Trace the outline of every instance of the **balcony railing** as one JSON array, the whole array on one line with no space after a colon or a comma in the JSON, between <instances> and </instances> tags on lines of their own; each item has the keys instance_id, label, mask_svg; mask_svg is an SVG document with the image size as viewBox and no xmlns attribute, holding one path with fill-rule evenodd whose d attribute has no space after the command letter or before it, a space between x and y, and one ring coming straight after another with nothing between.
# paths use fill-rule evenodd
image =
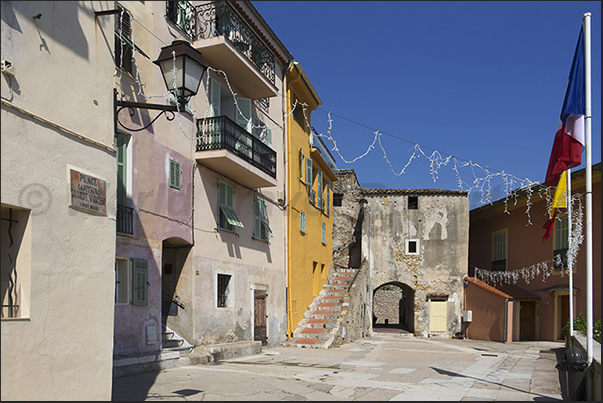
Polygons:
<instances>
[{"instance_id":1,"label":"balcony railing","mask_svg":"<svg viewBox=\"0 0 603 403\"><path fill-rule=\"evenodd\" d=\"M133 235L133 208L117 204L117 221L116 225L117 229L117 233Z\"/></svg>"},{"instance_id":2,"label":"balcony railing","mask_svg":"<svg viewBox=\"0 0 603 403\"><path fill-rule=\"evenodd\" d=\"M265 45L250 27L239 15L227 1L221 1L197 6L195 10L195 21L189 24L191 30L195 30L193 40L205 39L222 35L229 39L257 68L272 84L275 84L275 58L273 54Z\"/></svg>"},{"instance_id":3,"label":"balcony railing","mask_svg":"<svg viewBox=\"0 0 603 403\"><path fill-rule=\"evenodd\" d=\"M213 117L197 120L197 142L196 151L220 150L225 149L233 153L261 170L272 177L276 179L276 152L269 147L226 116Z\"/></svg>"}]
</instances>

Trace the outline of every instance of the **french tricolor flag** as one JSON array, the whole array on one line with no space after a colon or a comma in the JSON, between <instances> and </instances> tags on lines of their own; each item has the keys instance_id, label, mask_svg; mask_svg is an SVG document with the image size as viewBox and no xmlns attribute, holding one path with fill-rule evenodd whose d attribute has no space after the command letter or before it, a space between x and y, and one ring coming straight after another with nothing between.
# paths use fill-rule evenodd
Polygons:
<instances>
[{"instance_id":1,"label":"french tricolor flag","mask_svg":"<svg viewBox=\"0 0 603 403\"><path fill-rule=\"evenodd\" d=\"M548 186L556 186L563 171L580 165L582 152L585 142L584 120L585 116L585 80L583 35L581 30L574 56L559 122L555 137L544 184Z\"/></svg>"}]
</instances>

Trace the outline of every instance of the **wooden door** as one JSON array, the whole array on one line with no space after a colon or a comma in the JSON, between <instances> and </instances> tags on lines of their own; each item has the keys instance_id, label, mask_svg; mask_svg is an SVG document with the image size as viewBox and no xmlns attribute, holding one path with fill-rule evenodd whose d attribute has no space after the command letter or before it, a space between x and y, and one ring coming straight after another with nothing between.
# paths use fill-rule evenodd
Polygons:
<instances>
[{"instance_id":1,"label":"wooden door","mask_svg":"<svg viewBox=\"0 0 603 403\"><path fill-rule=\"evenodd\" d=\"M430 332L446 332L446 300L433 300L433 298L430 302L430 321L429 328Z\"/></svg>"},{"instance_id":2,"label":"wooden door","mask_svg":"<svg viewBox=\"0 0 603 403\"><path fill-rule=\"evenodd\" d=\"M520 340L535 340L535 323L536 303L533 301L520 301Z\"/></svg>"},{"instance_id":3,"label":"wooden door","mask_svg":"<svg viewBox=\"0 0 603 403\"><path fill-rule=\"evenodd\" d=\"M266 302L267 292L264 290L257 290L257 288L254 292L254 340L262 341L262 345L267 345L267 334L266 317L267 319Z\"/></svg>"}]
</instances>

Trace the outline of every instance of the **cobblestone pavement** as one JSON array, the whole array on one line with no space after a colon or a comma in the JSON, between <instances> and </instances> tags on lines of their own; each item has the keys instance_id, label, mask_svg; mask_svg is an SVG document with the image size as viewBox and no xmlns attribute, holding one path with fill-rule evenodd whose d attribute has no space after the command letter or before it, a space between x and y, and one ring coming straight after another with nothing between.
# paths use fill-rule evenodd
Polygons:
<instances>
[{"instance_id":1,"label":"cobblestone pavement","mask_svg":"<svg viewBox=\"0 0 603 403\"><path fill-rule=\"evenodd\" d=\"M168 369L160 372L114 378L113 400L127 401L186 400L196 401L237 400L261 401L272 400L364 400L406 400L489 401L562 400L559 371L554 367L565 348L563 342L522 342L504 343L469 340L418 338L385 333L377 333L372 336L331 349L319 349L286 347L266 348L259 354L222 361L216 364L205 364Z\"/></svg>"}]
</instances>

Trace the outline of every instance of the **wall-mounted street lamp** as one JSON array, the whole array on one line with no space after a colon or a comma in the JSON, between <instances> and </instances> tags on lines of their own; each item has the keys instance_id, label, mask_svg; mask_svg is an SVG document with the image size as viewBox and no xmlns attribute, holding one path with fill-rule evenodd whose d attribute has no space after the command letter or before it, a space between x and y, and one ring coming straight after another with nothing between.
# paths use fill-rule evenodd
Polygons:
<instances>
[{"instance_id":1,"label":"wall-mounted street lamp","mask_svg":"<svg viewBox=\"0 0 603 403\"><path fill-rule=\"evenodd\" d=\"M152 125L163 113L170 112L172 117L165 115L169 121L174 119L174 112L183 111L188 97L196 95L201 81L207 67L204 63L200 53L187 42L182 40L176 40L170 45L163 47L156 61L152 61L160 67L166 86L176 97L178 105L168 105L144 103L122 101L117 99L117 90L114 90L114 97L115 107L120 107L115 114L115 127L118 122L121 126L130 131L140 131L145 129ZM144 127L137 129L128 128L119 121L119 114L123 108L128 108L130 112L130 116L134 116L134 109L152 109L161 111L151 122Z\"/></svg>"}]
</instances>

